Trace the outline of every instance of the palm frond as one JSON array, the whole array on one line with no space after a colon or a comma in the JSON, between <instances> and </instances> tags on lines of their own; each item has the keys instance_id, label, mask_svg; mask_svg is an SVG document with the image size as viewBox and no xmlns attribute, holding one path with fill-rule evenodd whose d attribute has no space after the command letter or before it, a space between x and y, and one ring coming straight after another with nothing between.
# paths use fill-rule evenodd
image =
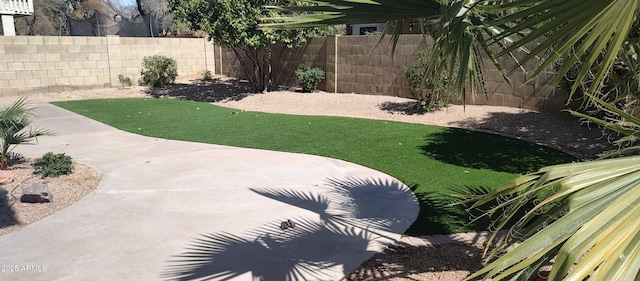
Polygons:
<instances>
[{"instance_id":1,"label":"palm frond","mask_svg":"<svg viewBox=\"0 0 640 281\"><path fill-rule=\"evenodd\" d=\"M554 259L548 280L634 280L640 269L638 265L640 249L640 174L640 156L628 156L619 158L567 164L545 167L536 172L519 177L483 195L465 198L458 204L471 204L471 210L492 202L497 202L488 210L483 212L479 217L489 217L495 220L492 234L487 245L494 242L498 230L511 223L506 239L498 243L494 249L488 253L487 260L494 260L485 267L468 278L482 277L493 280L525 280ZM637 139L640 119L635 117L591 95L592 100L606 111L625 121L621 123L615 119L604 120L576 112L571 113L630 137L629 141ZM528 206L525 215L517 212Z\"/></svg>"},{"instance_id":2,"label":"palm frond","mask_svg":"<svg viewBox=\"0 0 640 281\"><path fill-rule=\"evenodd\" d=\"M33 108L26 107L26 97L21 97L9 106L0 107L0 159L6 158L7 154L11 151L12 146L29 143L40 136L53 135L52 131L41 129L31 128L31 124L35 121L36 117L33 111Z\"/></svg>"},{"instance_id":3,"label":"palm frond","mask_svg":"<svg viewBox=\"0 0 640 281\"><path fill-rule=\"evenodd\" d=\"M474 202L471 209L497 199L501 202L486 212L485 216L497 216L495 223L498 230L505 222L516 220L514 226L509 229L507 238L488 254L488 259L500 256L484 268L471 276L473 278L484 275L486 279L499 280L516 273L520 276L528 276L529 271L536 272L546 264L539 261L556 258L549 280L582 280L586 271L589 275L606 263L612 253L630 253L639 250L640 244L631 244L640 231L640 225L628 224L629 220L637 220L640 215L640 163L640 157L626 157L622 158L579 163L565 164L543 168L537 173L523 176L508 183L485 195L465 201L464 203ZM611 269L621 274L627 274L625 270L633 265L622 261L617 267L612 265ZM523 216L517 218L515 210L532 203L535 205Z\"/></svg>"},{"instance_id":4,"label":"palm frond","mask_svg":"<svg viewBox=\"0 0 640 281\"><path fill-rule=\"evenodd\" d=\"M636 21L639 5L637 0L614 0L610 1L590 0L545 1L519 0L513 1L489 0L475 8L494 13L505 13L505 15L486 24L499 27L503 30L493 38L494 42L507 38L514 42L500 54L507 54L519 48L527 48L530 53L519 62L524 64L530 61L542 60L533 75L534 77L551 66L557 61L562 60L561 66L557 70L556 84L560 83L563 76L568 73L577 61L583 62L577 76L577 81L582 81L586 79L588 73L597 62L597 72L594 78L593 86L588 89L589 94L594 95L599 92L605 80L616 59L617 53L627 40L627 36ZM571 89L571 95L576 92L581 83L574 83ZM534 45L531 49L526 47Z\"/></svg>"},{"instance_id":5,"label":"palm frond","mask_svg":"<svg viewBox=\"0 0 640 281\"><path fill-rule=\"evenodd\" d=\"M440 2L433 0L428 0L424 1L416 0L404 0L400 1L388 0L325 0L321 1L302 1L312 3L312 5L297 6L266 6L267 9L274 9L286 13L295 13L296 15L285 17L275 17L263 19L265 23L260 26L281 29L300 28L341 24L351 24L385 22L405 19L429 17L430 16L438 16L440 12Z\"/></svg>"}]
</instances>

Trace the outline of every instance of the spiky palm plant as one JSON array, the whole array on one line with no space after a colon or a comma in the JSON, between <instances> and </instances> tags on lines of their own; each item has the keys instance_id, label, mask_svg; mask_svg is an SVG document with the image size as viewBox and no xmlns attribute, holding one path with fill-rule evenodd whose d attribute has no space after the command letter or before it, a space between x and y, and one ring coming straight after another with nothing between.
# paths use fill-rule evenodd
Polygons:
<instances>
[{"instance_id":1,"label":"spiky palm plant","mask_svg":"<svg viewBox=\"0 0 640 281\"><path fill-rule=\"evenodd\" d=\"M544 266L553 264L547 280L637 280L640 272L640 156L628 156L617 158L544 167L537 172L521 176L483 195L467 197L458 204L472 204L469 212L493 201L493 206L483 211L476 219L487 217L493 219L493 232L487 243L495 246L485 258L493 261L468 278L483 276L488 280L527 280ZM623 117L625 121L599 119L576 112L572 113L628 136L623 141L634 141L640 134L640 119L633 116L595 97L591 97L604 111ZM496 236L508 223L514 223L503 240L493 243ZM625 148L626 152L640 149L640 145ZM523 217L520 213L526 205L528 209Z\"/></svg>"},{"instance_id":2,"label":"spiky palm plant","mask_svg":"<svg viewBox=\"0 0 640 281\"><path fill-rule=\"evenodd\" d=\"M482 81L481 63L477 55L482 51L499 67L498 56L520 57L516 66L535 61L538 65L534 77L558 62L556 84L579 62L571 95L588 79L585 96L615 117L605 120L579 113L574 114L623 135L622 141L636 141L640 135L640 119L597 98L606 80L619 79L612 70L614 63L626 69L624 81L635 84L625 88L631 91L639 89L638 66L638 17L640 4L638 0L572 0L556 1L534 0L443 0L439 1L389 0L317 0L315 8L277 7L284 10L314 13L303 16L267 19L267 28L292 28L321 25L389 21L396 22L411 18L421 18L431 35L435 39L434 56L426 65L437 65L442 57L455 58L462 62L459 69L448 68L456 77L455 86L462 92L468 82ZM507 236L487 256L494 261L468 278L482 277L487 280L527 280L543 266L553 262L549 280L638 280L640 276L640 156L628 156L619 158L546 167L535 173L524 175L484 195L464 198L459 204L471 204L471 210L492 202L498 203L478 215L494 218L494 232L488 241L493 242L499 230L512 223ZM623 153L635 153L640 147L632 146L619 151ZM524 52L525 56L515 56L516 52ZM631 96L638 96L637 92L627 92ZM394 39L400 33L395 29ZM524 208L527 215L520 215Z\"/></svg>"},{"instance_id":3,"label":"spiky palm plant","mask_svg":"<svg viewBox=\"0 0 640 281\"><path fill-rule=\"evenodd\" d=\"M8 156L12 149L17 145L30 143L39 136L52 135L52 132L45 130L34 129L30 126L35 120L36 117L33 112L33 109L25 107L25 98L21 97L9 106L4 106L0 108L0 169L6 170L8 167Z\"/></svg>"}]
</instances>

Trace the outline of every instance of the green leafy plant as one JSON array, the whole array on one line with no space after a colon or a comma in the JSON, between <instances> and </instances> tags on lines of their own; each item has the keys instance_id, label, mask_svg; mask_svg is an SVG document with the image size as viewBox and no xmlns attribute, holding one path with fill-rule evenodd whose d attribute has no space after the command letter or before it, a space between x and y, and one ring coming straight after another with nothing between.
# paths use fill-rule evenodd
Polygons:
<instances>
[{"instance_id":1,"label":"green leafy plant","mask_svg":"<svg viewBox=\"0 0 640 281\"><path fill-rule=\"evenodd\" d=\"M131 78L128 77L120 74L118 75L119 81L120 83L123 88L126 86L126 87L130 87L132 86L132 82Z\"/></svg>"},{"instance_id":2,"label":"green leafy plant","mask_svg":"<svg viewBox=\"0 0 640 281\"><path fill-rule=\"evenodd\" d=\"M32 164L34 168L34 174L39 175L43 178L50 177L58 177L62 175L67 175L71 173L73 169L73 166L71 157L66 155L63 153L59 154L55 154L52 152L48 152L41 157L34 160Z\"/></svg>"},{"instance_id":3,"label":"green leafy plant","mask_svg":"<svg viewBox=\"0 0 640 281\"><path fill-rule=\"evenodd\" d=\"M272 86L274 76L273 70L282 67L282 60L278 59L281 53L279 45L288 48L298 47L311 37L324 35L329 32L331 28L314 28L291 30L277 30L265 28L257 28L261 18L267 16L279 16L279 11L263 12L264 5L287 5L294 2L287 0L211 0L207 1L197 0L168 0L169 8L175 16L176 22L184 23L186 27L195 30L201 30L207 34L209 39L217 45L231 49L235 55L244 73L252 92L257 93L268 91ZM294 1L298 4L310 6L314 4L301 1ZM294 12L287 15L298 14Z\"/></svg>"},{"instance_id":4,"label":"green leafy plant","mask_svg":"<svg viewBox=\"0 0 640 281\"><path fill-rule=\"evenodd\" d=\"M47 130L32 129L30 126L32 122L34 122L36 117L33 112L33 108L26 108L25 103L25 98L23 97L14 102L12 105L0 108L0 169L4 170L8 169L8 155L16 145L25 144L37 139L38 136L52 135L53 133Z\"/></svg>"},{"instance_id":5,"label":"green leafy plant","mask_svg":"<svg viewBox=\"0 0 640 281\"><path fill-rule=\"evenodd\" d=\"M312 68L306 67L308 68L301 68L295 71L297 77L304 92L312 92L317 90L317 86L320 81L325 78L325 73L322 69L318 68Z\"/></svg>"},{"instance_id":6,"label":"green leafy plant","mask_svg":"<svg viewBox=\"0 0 640 281\"><path fill-rule=\"evenodd\" d=\"M449 87L450 80L447 72L438 70L431 72L427 69L426 62L431 58L431 54L428 49L417 51L417 59L412 61L411 63L404 67L404 75L409 85L411 94L416 101L416 109L426 112L443 107L446 107L449 103L457 98L457 92L451 87Z\"/></svg>"},{"instance_id":7,"label":"green leafy plant","mask_svg":"<svg viewBox=\"0 0 640 281\"><path fill-rule=\"evenodd\" d=\"M203 73L203 80L206 81L210 81L212 79L212 75L210 70L204 70Z\"/></svg>"},{"instance_id":8,"label":"green leafy plant","mask_svg":"<svg viewBox=\"0 0 640 281\"><path fill-rule=\"evenodd\" d=\"M174 83L177 76L177 64L174 59L162 56L157 55L153 56L147 56L143 58L143 69L141 72L141 84L150 86L155 87L162 87Z\"/></svg>"}]
</instances>

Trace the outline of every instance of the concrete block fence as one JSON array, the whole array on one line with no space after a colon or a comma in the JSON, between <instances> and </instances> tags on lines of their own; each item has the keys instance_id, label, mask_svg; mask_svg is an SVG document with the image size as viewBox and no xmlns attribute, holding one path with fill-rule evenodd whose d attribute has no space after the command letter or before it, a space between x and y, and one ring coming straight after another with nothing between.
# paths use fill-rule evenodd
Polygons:
<instances>
[{"instance_id":1,"label":"concrete block fence","mask_svg":"<svg viewBox=\"0 0 640 281\"><path fill-rule=\"evenodd\" d=\"M0 96L12 96L82 89L112 87L120 87L118 76L123 75L130 77L134 83L138 81L142 67L142 61L145 56L162 55L176 59L179 76L201 76L204 70L215 71L215 46L201 38L130 38L114 36L100 37L75 37L17 36L15 37L0 37Z\"/></svg>"},{"instance_id":2,"label":"concrete block fence","mask_svg":"<svg viewBox=\"0 0 640 281\"><path fill-rule=\"evenodd\" d=\"M320 89L328 92L399 96L400 97L411 97L408 85L403 75L403 67L416 58L416 52L432 44L419 34L400 35L396 49L393 55L391 44L385 42L377 47L379 36L331 36L311 38L304 46L291 49L279 49L280 53L274 56L273 80L276 85L291 86L298 86L294 73L296 69L303 67L318 67L326 71L325 79L318 84ZM555 111L563 109L567 98L567 94L551 87L555 75L552 71L544 73L532 82L527 82L531 77L535 65L529 64L523 69L514 70L509 76L510 82L505 81L489 59L483 62L486 68L486 81L487 97L481 94L466 97L466 104L504 106L537 110ZM223 63L220 67L223 74L244 79L242 68L231 50L222 49ZM509 61L505 60L506 69L512 66ZM461 97L456 103L462 103Z\"/></svg>"},{"instance_id":3,"label":"concrete block fence","mask_svg":"<svg viewBox=\"0 0 640 281\"><path fill-rule=\"evenodd\" d=\"M239 62L232 50L215 46L204 38L131 38L114 36L100 37L68 37L18 36L14 37L0 37L0 96L13 96L91 88L120 87L118 75L129 76L134 82L139 80L143 56L163 55L177 60L179 77L202 77L203 71L239 78L245 78ZM326 72L325 78L318 87L326 92L401 96L410 97L408 86L403 76L403 67L414 59L417 51L431 44L420 35L400 35L395 53L391 54L391 46L385 42L376 48L379 36L331 36L310 38L305 45L292 49L275 47L272 79L275 85L298 86L294 73L296 69L303 67L319 67ZM558 110L563 108L566 95L550 88L555 73L545 73L532 82L526 83L534 66L527 66L525 70L517 70L510 74L510 83L506 82L488 60L484 62L487 68L486 79L487 97L479 95L474 98L467 98L467 104L506 106L539 110Z\"/></svg>"}]
</instances>

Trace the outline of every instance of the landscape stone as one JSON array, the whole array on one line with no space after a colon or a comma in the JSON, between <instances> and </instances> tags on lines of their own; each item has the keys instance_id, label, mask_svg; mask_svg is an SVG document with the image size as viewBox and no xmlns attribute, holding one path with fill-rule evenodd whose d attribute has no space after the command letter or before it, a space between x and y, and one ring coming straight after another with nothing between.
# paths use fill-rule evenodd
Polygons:
<instances>
[{"instance_id":1,"label":"landscape stone","mask_svg":"<svg viewBox=\"0 0 640 281\"><path fill-rule=\"evenodd\" d=\"M21 202L28 203L48 203L52 202L53 198L50 189L47 184L41 183L34 183L27 187L23 190L21 198Z\"/></svg>"},{"instance_id":2,"label":"landscape stone","mask_svg":"<svg viewBox=\"0 0 640 281\"><path fill-rule=\"evenodd\" d=\"M0 185L5 185L13 182L15 178L15 175L12 173L8 171L2 170L0 170Z\"/></svg>"}]
</instances>

